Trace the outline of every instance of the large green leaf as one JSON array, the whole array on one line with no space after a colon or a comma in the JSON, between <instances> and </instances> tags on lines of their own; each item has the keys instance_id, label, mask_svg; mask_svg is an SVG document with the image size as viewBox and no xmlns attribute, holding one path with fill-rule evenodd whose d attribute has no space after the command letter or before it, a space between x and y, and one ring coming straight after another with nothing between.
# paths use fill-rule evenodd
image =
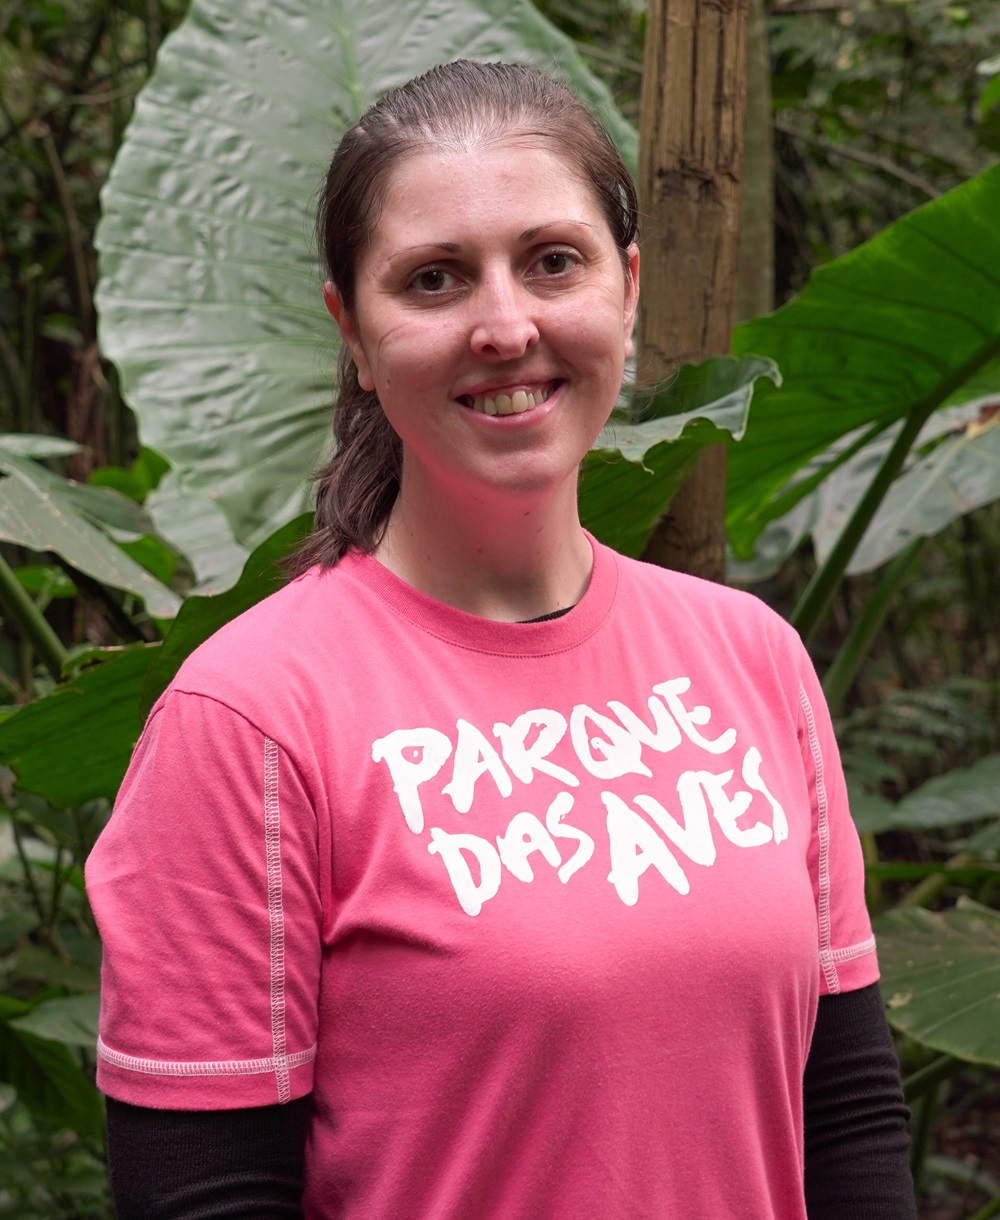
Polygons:
<instances>
[{"instance_id":1,"label":"large green leaf","mask_svg":"<svg viewBox=\"0 0 1000 1220\"><path fill-rule=\"evenodd\" d=\"M37 984L50 985L75 991L98 992L100 983L100 971L96 965L88 965L77 961L67 960L50 949L30 944L14 954L10 962L11 977L20 985L26 980Z\"/></svg>"},{"instance_id":2,"label":"large green leaf","mask_svg":"<svg viewBox=\"0 0 1000 1220\"><path fill-rule=\"evenodd\" d=\"M1000 225L1000 165L901 219L859 249L815 271L803 293L777 313L736 328L733 351L767 355L777 362L784 378L781 388L762 387L744 441L730 454L727 522L733 544L740 556L749 557L755 540L768 521L783 515L813 488L808 479L792 484L795 475L812 459L858 428L885 428L896 421L939 406L954 405L1000 389ZM986 372L992 371L991 384L983 385Z\"/></svg>"},{"instance_id":3,"label":"large green leaf","mask_svg":"<svg viewBox=\"0 0 1000 1220\"><path fill-rule=\"evenodd\" d=\"M103 1139L103 1108L97 1090L80 1068L67 1047L14 1027L10 1022L27 1014L31 1006L5 996L0 996L0 1080L15 1086L21 1101L32 1114L60 1129L68 1128L91 1138Z\"/></svg>"},{"instance_id":4,"label":"large green leaf","mask_svg":"<svg viewBox=\"0 0 1000 1220\"><path fill-rule=\"evenodd\" d=\"M894 822L897 826L922 829L966 823L992 817L1000 817L1000 754L993 754L980 759L971 766L933 777L897 803Z\"/></svg>"},{"instance_id":5,"label":"large green leaf","mask_svg":"<svg viewBox=\"0 0 1000 1220\"><path fill-rule=\"evenodd\" d=\"M237 542L223 509L209 494L197 486L188 486L188 474L172 473L150 495L146 503L157 524L159 534L187 559L195 576L194 593L210 593L229 588L237 579L250 553L250 549Z\"/></svg>"},{"instance_id":6,"label":"large green leaf","mask_svg":"<svg viewBox=\"0 0 1000 1220\"><path fill-rule=\"evenodd\" d=\"M859 829L865 832L878 833L894 829L926 830L966 824L1000 817L1000 754L993 754L982 758L969 767L958 769L935 776L894 804L882 797L851 792L851 806Z\"/></svg>"},{"instance_id":7,"label":"large green leaf","mask_svg":"<svg viewBox=\"0 0 1000 1220\"><path fill-rule=\"evenodd\" d=\"M39 923L39 919L36 914L16 911L0 917L0 954L5 954L20 940L35 929Z\"/></svg>"},{"instance_id":8,"label":"large green leaf","mask_svg":"<svg viewBox=\"0 0 1000 1220\"><path fill-rule=\"evenodd\" d=\"M780 373L771 361L757 357L738 358L722 356L697 365L683 365L674 379L645 405L640 423L616 418L602 431L581 469L580 510L582 523L604 542L625 554L640 555L653 529L705 445L739 440L744 434L756 383L761 377L780 384Z\"/></svg>"},{"instance_id":9,"label":"large green leaf","mask_svg":"<svg viewBox=\"0 0 1000 1220\"><path fill-rule=\"evenodd\" d=\"M224 592L208 596L192 596L186 600L164 643L158 650L145 678L140 711L144 717L171 680L185 658L198 646L222 626L280 587L283 581L281 563L307 535L312 523L311 514L304 514L280 529L257 548L249 558L236 585Z\"/></svg>"},{"instance_id":10,"label":"large green leaf","mask_svg":"<svg viewBox=\"0 0 1000 1220\"><path fill-rule=\"evenodd\" d=\"M97 1040L100 1003L99 996L94 994L58 998L42 1002L22 1016L10 1019L8 1023L11 1028L34 1035L39 1038L60 1043L67 1046L79 1047L94 1050Z\"/></svg>"},{"instance_id":11,"label":"large green leaf","mask_svg":"<svg viewBox=\"0 0 1000 1220\"><path fill-rule=\"evenodd\" d=\"M531 61L561 74L578 93L594 102L626 154L634 161L635 133L615 111L606 89L586 70L571 44L525 0L241 0L194 0L189 17L163 45L155 72L142 94L102 199L100 306L102 348L119 365L124 393L138 416L142 441L169 458L186 490L210 496L223 508L240 543L254 545L306 507L306 479L328 444L334 328L320 301L320 276L308 235L320 180L335 141L379 94L440 62L463 56Z\"/></svg>"},{"instance_id":12,"label":"large green leaf","mask_svg":"<svg viewBox=\"0 0 1000 1220\"><path fill-rule=\"evenodd\" d=\"M97 797L113 798L122 780L146 712L188 653L225 623L277 588L282 580L280 563L307 534L311 517L303 514L263 543L248 560L239 583L224 594L188 598L163 644L96 651L94 655L103 660L47 695L18 709L0 722L0 761L14 770L19 788L43 797L57 808L76 806Z\"/></svg>"},{"instance_id":13,"label":"large green leaf","mask_svg":"<svg viewBox=\"0 0 1000 1220\"><path fill-rule=\"evenodd\" d=\"M940 915L913 908L886 913L876 921L883 991L891 1024L911 1037L936 1050L975 1062L1000 1065L1000 912L965 901L955 909Z\"/></svg>"},{"instance_id":14,"label":"large green leaf","mask_svg":"<svg viewBox=\"0 0 1000 1220\"><path fill-rule=\"evenodd\" d=\"M0 761L14 770L19 787L41 796L58 808L73 807L96 797L114 798L142 727L139 709L140 694L147 670L160 645L106 651L111 658L87 670L44 697L22 707L0 722Z\"/></svg>"},{"instance_id":15,"label":"large green leaf","mask_svg":"<svg viewBox=\"0 0 1000 1220\"><path fill-rule=\"evenodd\" d=\"M142 598L151 614L165 619L175 615L180 605L180 598L122 551L96 523L134 537L153 528L140 507L109 488L91 488L73 484L18 454L16 445L8 447L5 437L0 440L0 492L0 538L36 551L56 553L74 567L104 583L133 592Z\"/></svg>"}]
</instances>

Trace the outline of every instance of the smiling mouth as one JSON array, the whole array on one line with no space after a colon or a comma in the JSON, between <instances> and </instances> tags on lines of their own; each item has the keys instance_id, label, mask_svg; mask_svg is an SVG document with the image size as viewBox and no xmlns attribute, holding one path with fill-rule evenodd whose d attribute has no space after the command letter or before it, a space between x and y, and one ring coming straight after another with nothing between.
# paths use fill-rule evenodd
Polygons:
<instances>
[{"instance_id":1,"label":"smiling mouth","mask_svg":"<svg viewBox=\"0 0 1000 1220\"><path fill-rule=\"evenodd\" d=\"M544 403L562 383L556 381L534 391L516 390L510 394L498 393L492 396L484 395L461 395L458 400L465 406L485 415L502 415L523 414Z\"/></svg>"}]
</instances>

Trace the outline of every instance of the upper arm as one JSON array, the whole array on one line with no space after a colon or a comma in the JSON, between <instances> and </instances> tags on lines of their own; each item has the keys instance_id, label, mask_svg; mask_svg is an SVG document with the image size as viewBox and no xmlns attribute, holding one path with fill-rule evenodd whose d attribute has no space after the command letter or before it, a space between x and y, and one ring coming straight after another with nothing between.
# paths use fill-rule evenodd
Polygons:
<instances>
[{"instance_id":1,"label":"upper arm","mask_svg":"<svg viewBox=\"0 0 1000 1220\"><path fill-rule=\"evenodd\" d=\"M812 808L813 827L808 862L817 910L822 994L835 994L866 986L878 979L875 943L865 902L864 881L864 861L858 836L849 808L846 785L827 703L810 661L803 648L799 668L799 741Z\"/></svg>"},{"instance_id":2,"label":"upper arm","mask_svg":"<svg viewBox=\"0 0 1000 1220\"><path fill-rule=\"evenodd\" d=\"M110 821L87 863L88 890L104 943L98 1083L105 1092L136 1104L194 1109L262 1105L303 1095L311 1089L320 962L321 919L315 814L303 782L280 745L228 706L201 695L172 692L156 707L137 748Z\"/></svg>"}]
</instances>

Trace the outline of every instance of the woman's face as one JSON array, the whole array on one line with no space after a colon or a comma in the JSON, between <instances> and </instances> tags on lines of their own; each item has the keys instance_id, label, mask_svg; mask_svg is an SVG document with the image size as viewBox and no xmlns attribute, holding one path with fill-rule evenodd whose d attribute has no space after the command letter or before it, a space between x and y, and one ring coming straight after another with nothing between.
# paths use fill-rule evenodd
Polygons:
<instances>
[{"instance_id":1,"label":"woman's face","mask_svg":"<svg viewBox=\"0 0 1000 1220\"><path fill-rule=\"evenodd\" d=\"M403 446L403 497L422 487L475 499L543 494L570 479L615 404L628 354L638 291L638 249L631 246L626 271L594 194L565 161L540 144L520 141L462 151L424 152L406 158L395 170L374 239L359 261L354 312L348 315L328 285L327 302L354 357L363 389L374 389Z\"/></svg>"}]
</instances>

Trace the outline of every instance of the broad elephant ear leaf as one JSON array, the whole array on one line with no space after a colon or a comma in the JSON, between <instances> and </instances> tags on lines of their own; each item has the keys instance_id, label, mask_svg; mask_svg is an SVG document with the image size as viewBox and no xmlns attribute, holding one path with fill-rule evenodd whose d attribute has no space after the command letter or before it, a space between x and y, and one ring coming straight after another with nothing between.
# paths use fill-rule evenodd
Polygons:
<instances>
[{"instance_id":1,"label":"broad elephant ear leaf","mask_svg":"<svg viewBox=\"0 0 1000 1220\"><path fill-rule=\"evenodd\" d=\"M587 71L569 41L524 0L215 0L194 0L189 16L163 46L156 71L141 96L103 196L99 304L102 348L118 365L126 398L136 413L143 443L164 455L175 469L160 495L168 505L171 482L222 507L239 545L254 546L307 505L307 478L326 449L334 351L333 328L320 300L320 273L309 236L318 188L333 147L341 135L382 92L441 62L461 57L532 62L560 76L595 107L633 164L636 134L614 108L607 90Z\"/></svg>"},{"instance_id":2,"label":"broad elephant ear leaf","mask_svg":"<svg viewBox=\"0 0 1000 1220\"><path fill-rule=\"evenodd\" d=\"M735 328L733 351L768 356L777 362L784 380L780 389L762 388L744 440L729 456L727 523L734 548L741 558L749 558L756 539L768 522L784 516L824 478L823 468L794 482L809 461L828 451L834 462L836 442L850 433L869 428L872 436L895 422L940 407L960 405L1000 389L1000 229L991 218L1000 213L1000 165L995 167L894 223L865 245L814 272L802 294L776 313ZM941 527L929 520L915 525L917 532Z\"/></svg>"},{"instance_id":3,"label":"broad elephant ear leaf","mask_svg":"<svg viewBox=\"0 0 1000 1220\"><path fill-rule=\"evenodd\" d=\"M764 358L719 356L697 365L682 365L674 379L655 393L645 404L635 403L641 414L641 423L615 417L600 434L582 466L579 497L582 523L604 542L627 555L640 556L654 528L706 444L736 442L744 435L756 384L761 379L780 385L780 373L774 363Z\"/></svg>"}]
</instances>

